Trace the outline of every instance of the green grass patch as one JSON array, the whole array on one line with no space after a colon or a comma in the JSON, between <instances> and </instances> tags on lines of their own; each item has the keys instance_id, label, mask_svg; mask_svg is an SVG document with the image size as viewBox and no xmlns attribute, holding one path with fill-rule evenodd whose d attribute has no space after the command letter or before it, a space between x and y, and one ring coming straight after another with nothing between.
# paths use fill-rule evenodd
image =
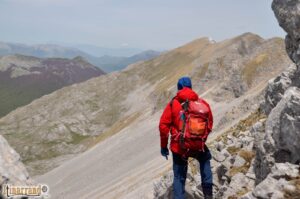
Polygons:
<instances>
[{"instance_id":1,"label":"green grass patch","mask_svg":"<svg viewBox=\"0 0 300 199\"><path fill-rule=\"evenodd\" d=\"M83 141L89 138L91 136L86 135L82 135L72 132L71 133L72 137L72 141L70 142L68 142L68 144L72 144L76 145L81 143Z\"/></svg>"},{"instance_id":2,"label":"green grass patch","mask_svg":"<svg viewBox=\"0 0 300 199\"><path fill-rule=\"evenodd\" d=\"M217 143L218 142L222 141L225 143L227 143L227 137L228 135L232 135L235 137L239 137L237 136L241 133L239 132L244 132L248 130L257 122L262 119L266 119L266 115L259 109L256 110L256 111L249 115L246 119L240 120L238 124L232 127L221 135L216 138Z\"/></svg>"},{"instance_id":3,"label":"green grass patch","mask_svg":"<svg viewBox=\"0 0 300 199\"><path fill-rule=\"evenodd\" d=\"M46 160L57 157L63 154L61 154L61 153L56 150L55 151L55 146L59 144L58 142L54 141L53 142L41 143L37 145L40 145L36 148L47 149L40 152L33 156L30 154L26 155L28 156L23 157L23 160L24 164L29 164L27 163L33 162L37 160Z\"/></svg>"},{"instance_id":4,"label":"green grass patch","mask_svg":"<svg viewBox=\"0 0 300 199\"><path fill-rule=\"evenodd\" d=\"M39 98L44 95L52 92L62 87L59 83L53 82L36 83L36 82L20 84L17 80L0 80L0 117L2 117L19 107L26 105L30 103L35 99Z\"/></svg>"}]
</instances>

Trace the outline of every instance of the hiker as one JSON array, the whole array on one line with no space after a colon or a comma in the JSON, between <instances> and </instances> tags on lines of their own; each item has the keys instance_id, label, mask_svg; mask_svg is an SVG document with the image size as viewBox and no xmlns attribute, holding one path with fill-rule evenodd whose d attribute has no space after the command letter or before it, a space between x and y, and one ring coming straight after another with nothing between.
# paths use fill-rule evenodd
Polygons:
<instances>
[{"instance_id":1,"label":"hiker","mask_svg":"<svg viewBox=\"0 0 300 199\"><path fill-rule=\"evenodd\" d=\"M192 83L190 77L183 77L178 80L177 86L178 90L176 95L167 105L161 117L159 125L161 144L161 155L167 158L169 154L168 144L169 132L171 135L171 141L170 146L173 158L173 167L174 179L173 183L174 197L176 199L185 199L185 184L188 166L188 158L191 157L197 159L200 164L200 171L202 183L201 185L205 199L209 199L213 198L212 188L213 184L213 180L210 162L211 158L211 154L205 143L208 135L211 131L213 126L213 116L209 104L198 96L192 89Z\"/></svg>"}]
</instances>

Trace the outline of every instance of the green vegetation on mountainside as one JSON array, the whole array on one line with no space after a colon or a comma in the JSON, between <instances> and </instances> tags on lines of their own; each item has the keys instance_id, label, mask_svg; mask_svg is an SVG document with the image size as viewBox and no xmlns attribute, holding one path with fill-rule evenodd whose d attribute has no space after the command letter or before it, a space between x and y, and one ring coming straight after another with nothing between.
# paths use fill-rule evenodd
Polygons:
<instances>
[{"instance_id":1,"label":"green vegetation on mountainside","mask_svg":"<svg viewBox=\"0 0 300 199\"><path fill-rule=\"evenodd\" d=\"M23 106L42 96L46 94L48 94L62 87L61 85L56 83L57 82L52 82L47 84L39 83L33 83L29 85L20 84L14 83L11 84L6 82L2 82L0 79L0 117L2 117L9 113L10 111L14 110L19 107Z\"/></svg>"},{"instance_id":2,"label":"green vegetation on mountainside","mask_svg":"<svg viewBox=\"0 0 300 199\"><path fill-rule=\"evenodd\" d=\"M250 85L255 77L257 73L260 68L264 67L264 65L268 60L268 55L266 54L261 54L257 56L252 60L246 64L242 72L242 74L246 81L248 85Z\"/></svg>"}]
</instances>

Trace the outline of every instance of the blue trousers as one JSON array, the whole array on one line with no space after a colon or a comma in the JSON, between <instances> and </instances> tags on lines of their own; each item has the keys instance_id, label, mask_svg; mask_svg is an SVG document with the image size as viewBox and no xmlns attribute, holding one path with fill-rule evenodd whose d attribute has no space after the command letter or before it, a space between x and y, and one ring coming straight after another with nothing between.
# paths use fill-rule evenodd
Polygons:
<instances>
[{"instance_id":1,"label":"blue trousers","mask_svg":"<svg viewBox=\"0 0 300 199\"><path fill-rule=\"evenodd\" d=\"M173 183L174 197L176 199L184 199L185 197L185 183L187 174L188 164L187 159L182 157L181 155L174 153L173 154L173 167L174 179ZM207 188L212 190L213 179L210 162L211 158L211 154L207 147L205 147L205 151L203 152L198 152L192 156L194 158L198 160L200 165L200 172L202 183L203 192Z\"/></svg>"}]
</instances>

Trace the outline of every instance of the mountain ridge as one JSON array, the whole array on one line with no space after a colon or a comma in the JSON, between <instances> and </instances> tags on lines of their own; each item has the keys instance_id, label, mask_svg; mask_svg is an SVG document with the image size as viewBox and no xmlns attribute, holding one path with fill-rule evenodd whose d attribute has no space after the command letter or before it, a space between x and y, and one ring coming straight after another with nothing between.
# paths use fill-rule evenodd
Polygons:
<instances>
[{"instance_id":1,"label":"mountain ridge","mask_svg":"<svg viewBox=\"0 0 300 199\"><path fill-rule=\"evenodd\" d=\"M28 56L32 56L40 58L55 58L53 57L62 58L67 58L72 59L78 56L84 57L88 61L94 65L98 66L98 67L106 72L110 72L120 70L128 65L138 61L142 61L150 59L158 56L161 52L150 50L142 51L130 56L116 56L113 54L106 54L92 55L86 52L73 47L67 47L55 44L43 44L31 45L16 43L0 42L0 56L4 56L18 54Z\"/></svg>"},{"instance_id":2,"label":"mountain ridge","mask_svg":"<svg viewBox=\"0 0 300 199\"><path fill-rule=\"evenodd\" d=\"M27 104L35 99L65 86L84 81L90 78L105 74L103 71L87 62L83 59L79 57L75 57L74 59L60 58L37 58L32 56L18 55L10 55L6 56L0 57L0 105L0 117L5 115L16 108Z\"/></svg>"}]
</instances>

